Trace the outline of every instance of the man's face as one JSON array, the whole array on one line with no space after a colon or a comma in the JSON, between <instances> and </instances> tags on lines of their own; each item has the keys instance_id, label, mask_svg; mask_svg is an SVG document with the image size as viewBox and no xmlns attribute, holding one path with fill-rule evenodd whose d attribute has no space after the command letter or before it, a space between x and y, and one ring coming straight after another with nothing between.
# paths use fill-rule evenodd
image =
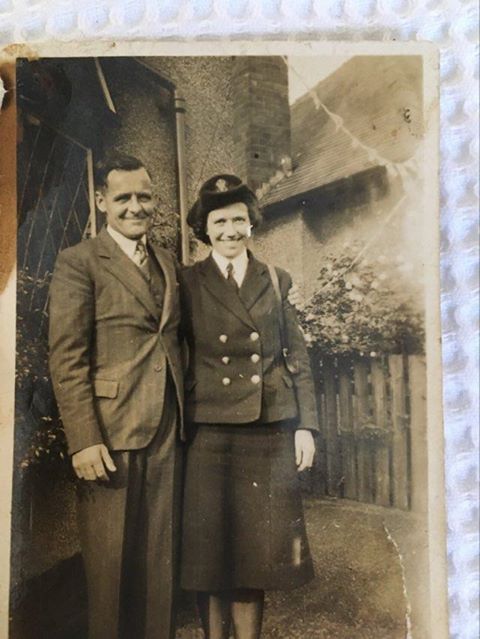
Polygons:
<instances>
[{"instance_id":1,"label":"man's face","mask_svg":"<svg viewBox=\"0 0 480 639\"><path fill-rule=\"evenodd\" d=\"M210 211L207 218L207 227L206 232L214 249L219 253L228 259L232 259L239 255L244 249L251 234L251 225L246 204L242 203L234 203L223 208Z\"/></svg>"},{"instance_id":2,"label":"man's face","mask_svg":"<svg viewBox=\"0 0 480 639\"><path fill-rule=\"evenodd\" d=\"M109 226L128 238L133 239L138 239L144 235L149 227L150 219L155 205L153 197L151 180L145 168L130 171L118 170L113 170L108 174L106 186L96 192L96 201L98 209L106 214L106 221Z\"/></svg>"}]
</instances>

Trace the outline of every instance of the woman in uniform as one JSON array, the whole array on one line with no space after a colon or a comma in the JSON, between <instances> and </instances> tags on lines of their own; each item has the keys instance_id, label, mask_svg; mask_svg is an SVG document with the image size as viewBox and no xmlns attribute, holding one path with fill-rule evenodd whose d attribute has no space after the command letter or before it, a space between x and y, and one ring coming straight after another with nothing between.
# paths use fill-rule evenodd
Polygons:
<instances>
[{"instance_id":1,"label":"woman in uniform","mask_svg":"<svg viewBox=\"0 0 480 639\"><path fill-rule=\"evenodd\" d=\"M264 592L271 589L290 589L303 585L313 577L313 568L307 540L297 473L312 466L315 448L312 433L318 429L312 378L304 340L297 322L295 309L287 299L291 279L288 273L258 261L246 247L252 230L260 221L258 202L252 191L235 175L217 175L205 182L187 219L198 239L212 246L210 256L182 272L182 290L186 337L189 347L189 362L186 380L186 417L190 427L190 441L187 449L183 525L181 582L184 589L196 591L199 611L206 639L228 639L232 623L236 639L256 639L260 637L263 614Z\"/></svg>"}]
</instances>

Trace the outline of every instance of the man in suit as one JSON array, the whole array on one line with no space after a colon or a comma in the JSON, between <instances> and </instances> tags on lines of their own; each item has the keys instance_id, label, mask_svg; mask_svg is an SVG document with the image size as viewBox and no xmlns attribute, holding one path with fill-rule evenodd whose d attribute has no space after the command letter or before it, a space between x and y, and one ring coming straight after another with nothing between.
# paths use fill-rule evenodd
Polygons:
<instances>
[{"instance_id":1,"label":"man in suit","mask_svg":"<svg viewBox=\"0 0 480 639\"><path fill-rule=\"evenodd\" d=\"M98 209L106 214L106 225L98 235L58 254L50 291L50 368L78 484L78 524L88 586L89 639L168 639L173 633L172 603L174 584L176 535L183 408L182 370L178 336L180 312L175 264L168 252L147 242L146 235L154 208L151 176L137 158L114 154L96 167L96 201Z\"/></svg>"}]
</instances>

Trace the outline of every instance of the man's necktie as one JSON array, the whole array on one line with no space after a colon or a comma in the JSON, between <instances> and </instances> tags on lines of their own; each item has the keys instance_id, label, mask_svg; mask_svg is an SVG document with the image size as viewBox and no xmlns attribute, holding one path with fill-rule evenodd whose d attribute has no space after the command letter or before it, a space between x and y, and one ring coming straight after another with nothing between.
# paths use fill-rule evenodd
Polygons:
<instances>
[{"instance_id":1,"label":"man's necktie","mask_svg":"<svg viewBox=\"0 0 480 639\"><path fill-rule=\"evenodd\" d=\"M141 268L145 266L148 258L148 255L145 244L142 240L138 240L133 257L135 264Z\"/></svg>"},{"instance_id":2,"label":"man's necktie","mask_svg":"<svg viewBox=\"0 0 480 639\"><path fill-rule=\"evenodd\" d=\"M227 281L232 288L233 288L237 293L239 289L238 284L233 274L234 270L233 263L229 262L226 268L227 276Z\"/></svg>"}]
</instances>

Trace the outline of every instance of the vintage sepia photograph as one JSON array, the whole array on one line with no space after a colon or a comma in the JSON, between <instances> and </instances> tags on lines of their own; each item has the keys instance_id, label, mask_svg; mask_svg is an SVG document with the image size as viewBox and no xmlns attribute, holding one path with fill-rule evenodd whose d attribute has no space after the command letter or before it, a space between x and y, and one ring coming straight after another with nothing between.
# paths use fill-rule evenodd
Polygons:
<instances>
[{"instance_id":1,"label":"vintage sepia photograph","mask_svg":"<svg viewBox=\"0 0 480 639\"><path fill-rule=\"evenodd\" d=\"M16 117L16 199L15 368L13 454L7 465L12 480L9 607L9 639L440 639L447 637L445 592L438 277L437 127L436 50L424 45L236 45L223 42L179 47L106 46L76 51L72 46L16 55L9 107Z\"/></svg>"}]
</instances>

